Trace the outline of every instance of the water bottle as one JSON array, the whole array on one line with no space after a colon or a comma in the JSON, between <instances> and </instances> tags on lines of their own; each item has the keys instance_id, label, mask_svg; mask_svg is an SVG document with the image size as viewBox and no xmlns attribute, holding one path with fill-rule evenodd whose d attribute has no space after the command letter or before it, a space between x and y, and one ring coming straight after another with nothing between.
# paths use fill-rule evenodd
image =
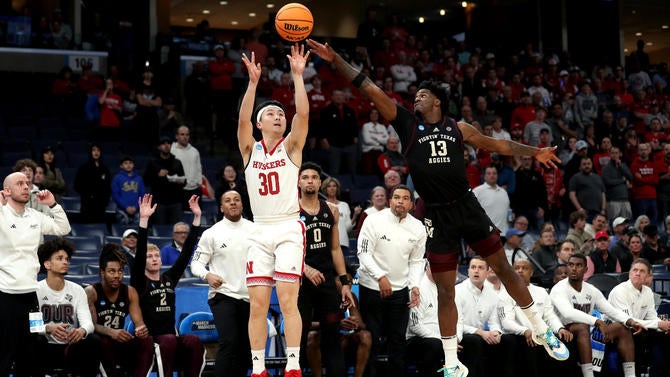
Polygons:
<instances>
[{"instance_id":1,"label":"water bottle","mask_svg":"<svg viewBox=\"0 0 670 377\"><path fill-rule=\"evenodd\" d=\"M44 324L42 312L30 312L29 315L29 322L30 332L33 333L44 333L45 331L45 324Z\"/></svg>"},{"instance_id":2,"label":"water bottle","mask_svg":"<svg viewBox=\"0 0 670 377\"><path fill-rule=\"evenodd\" d=\"M508 209L507 214L507 221L511 224L513 222L514 218L514 214L512 209Z\"/></svg>"}]
</instances>

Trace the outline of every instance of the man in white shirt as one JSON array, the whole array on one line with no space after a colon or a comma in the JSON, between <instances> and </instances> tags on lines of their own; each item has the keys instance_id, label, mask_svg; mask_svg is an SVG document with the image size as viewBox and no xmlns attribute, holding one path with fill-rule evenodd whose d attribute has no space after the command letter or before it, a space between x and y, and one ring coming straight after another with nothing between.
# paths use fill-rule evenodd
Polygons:
<instances>
[{"instance_id":1,"label":"man in white shirt","mask_svg":"<svg viewBox=\"0 0 670 377\"><path fill-rule=\"evenodd\" d=\"M373 343L369 359L375 361L378 353L380 336L386 336L388 348L388 376L404 376L405 366L406 332L409 316L409 309L418 305L420 301L419 283L423 272L426 234L424 225L409 213L413 206L412 193L408 187L401 184L391 190L390 207L367 217L362 227L358 240L360 305L363 319L372 335ZM371 362L367 365L369 376L376 377L375 363Z\"/></svg>"},{"instance_id":2,"label":"man in white shirt","mask_svg":"<svg viewBox=\"0 0 670 377\"><path fill-rule=\"evenodd\" d=\"M441 338L437 312L438 308L437 297L437 287L432 277L429 264L427 265L425 273L422 278L419 287L421 300L419 305L410 309L410 318L407 330L407 358L409 363L414 363L422 376L442 376L438 371L444 363L444 353L442 349Z\"/></svg>"},{"instance_id":3,"label":"man in white shirt","mask_svg":"<svg viewBox=\"0 0 670 377\"><path fill-rule=\"evenodd\" d=\"M510 208L510 202L508 194L506 190L497 184L498 176L497 169L493 166L489 166L485 168L484 183L474 188L473 191L477 199L495 226L499 229L501 234L505 234L509 227L507 215Z\"/></svg>"},{"instance_id":4,"label":"man in white shirt","mask_svg":"<svg viewBox=\"0 0 670 377\"><path fill-rule=\"evenodd\" d=\"M608 343L615 340L619 355L623 362L624 377L635 377L634 347L632 334L627 327L634 328L636 334L646 328L626 313L612 306L605 298L599 289L583 280L587 266L586 256L578 253L569 258L568 265L568 278L562 280L555 284L551 291L550 296L553 304L562 323L575 337L577 346L579 361L583 377L593 377L592 351L590 339L591 335L589 326L597 326L604 336L604 341ZM606 322L592 315L593 308L607 316L611 321Z\"/></svg>"},{"instance_id":5,"label":"man in white shirt","mask_svg":"<svg viewBox=\"0 0 670 377\"><path fill-rule=\"evenodd\" d=\"M224 193L221 198L221 208L224 218L202 234L191 263L191 270L194 275L206 281L209 286L208 300L219 335L219 348L216 358L215 374L219 376L245 377L251 357L250 345L247 330L250 307L245 268L250 241L246 235L254 230L254 224L242 217L243 206L240 194L233 189Z\"/></svg>"},{"instance_id":6,"label":"man in white shirt","mask_svg":"<svg viewBox=\"0 0 670 377\"><path fill-rule=\"evenodd\" d=\"M491 285L485 284L488 274L488 264L481 256L475 256L471 259L468 271L468 279L455 286L455 300L459 315L463 323L463 338L461 342L463 348L461 360L469 370L469 377L482 377L487 375L487 367L490 362L496 362L502 333L497 311L498 295Z\"/></svg>"},{"instance_id":7,"label":"man in white shirt","mask_svg":"<svg viewBox=\"0 0 670 377\"><path fill-rule=\"evenodd\" d=\"M28 375L37 373L34 361L39 334L30 333L27 325L30 312L38 313L37 288L37 277L40 267L37 251L42 236L46 234L62 236L70 233L70 226L64 210L56 201L52 193L47 190L42 190L35 195L39 204L47 205L51 210L49 216L27 207L31 194L32 182L22 173L16 172L7 176L2 184L4 188L0 193L0 262L0 329L0 375L8 376L13 360L15 364L14 375Z\"/></svg>"},{"instance_id":8,"label":"man in white shirt","mask_svg":"<svg viewBox=\"0 0 670 377\"><path fill-rule=\"evenodd\" d=\"M639 320L650 331L646 331L634 337L635 344L636 358L643 355L645 349L651 349L651 370L650 376L668 376L670 372L668 369L667 352L670 348L670 321L666 319L660 320L656 311L654 300L654 294L646 282L652 277L652 265L645 259L639 258L633 261L629 274L629 280L621 283L612 289L607 300L616 308Z\"/></svg>"},{"instance_id":9,"label":"man in white shirt","mask_svg":"<svg viewBox=\"0 0 670 377\"><path fill-rule=\"evenodd\" d=\"M517 304L507 292L503 291L499 294L498 311L503 332L502 343L506 347L502 347L503 356L501 356L503 376L511 376L520 375L530 377L538 377L538 362L547 363L552 363L552 369L562 367L564 363L558 363L547 357L532 339L532 326ZM524 258L514 261L513 267L525 282L538 308L538 312L558 337L566 343L572 340L572 333L565 329L560 320L556 315L550 297L545 289L529 283L534 272L532 263ZM544 368L543 373L548 372Z\"/></svg>"},{"instance_id":10,"label":"man in white shirt","mask_svg":"<svg viewBox=\"0 0 670 377\"><path fill-rule=\"evenodd\" d=\"M189 207L188 202L192 195L202 196L202 192L201 188L202 182L202 168L200 154L198 150L190 143L190 128L182 124L177 130L175 137L176 141L172 145L170 151L182 164L186 180L186 184L183 189L184 195L183 194L182 208L187 211Z\"/></svg>"},{"instance_id":11,"label":"man in white shirt","mask_svg":"<svg viewBox=\"0 0 670 377\"><path fill-rule=\"evenodd\" d=\"M46 279L39 281L37 289L37 295L45 326L45 334L47 342L40 345L39 350L39 363L43 371L47 374L55 368L66 368L78 376L97 376L100 360L100 339L94 334L94 326L88 304L87 296L82 286L76 283L65 280L65 276L68 272L70 259L74 252L74 245L70 241L63 238L54 238L44 242L39 248L38 253L43 269L46 270Z\"/></svg>"},{"instance_id":12,"label":"man in white shirt","mask_svg":"<svg viewBox=\"0 0 670 377\"><path fill-rule=\"evenodd\" d=\"M518 251L515 256L514 253L517 249L521 249L530 252L522 247L522 240L526 233L521 231L516 228L509 228L505 234L505 242L504 247L505 253L509 263L514 266L514 260L527 259L527 255L521 251Z\"/></svg>"}]
</instances>

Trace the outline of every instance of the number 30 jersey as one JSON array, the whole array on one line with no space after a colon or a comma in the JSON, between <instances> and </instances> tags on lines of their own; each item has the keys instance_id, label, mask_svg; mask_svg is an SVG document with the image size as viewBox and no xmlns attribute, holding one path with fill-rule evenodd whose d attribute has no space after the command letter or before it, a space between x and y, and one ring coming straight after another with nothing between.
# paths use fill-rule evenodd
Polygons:
<instances>
[{"instance_id":1,"label":"number 30 jersey","mask_svg":"<svg viewBox=\"0 0 670 377\"><path fill-rule=\"evenodd\" d=\"M254 222L261 223L274 223L297 219L300 210L298 189L299 169L290 159L286 150L285 139L281 139L272 151L267 151L264 141L254 143L248 164L245 169L245 174L251 207L254 217Z\"/></svg>"},{"instance_id":2,"label":"number 30 jersey","mask_svg":"<svg viewBox=\"0 0 670 377\"><path fill-rule=\"evenodd\" d=\"M413 114L403 107L397 106L397 117L391 123L398 133L404 149L404 154L407 159L411 176L417 192L427 204L444 204L463 198L470 188L465 172L465 166L463 136L457 124L452 118L444 117L439 123L431 124L422 122L420 118Z\"/></svg>"}]
</instances>

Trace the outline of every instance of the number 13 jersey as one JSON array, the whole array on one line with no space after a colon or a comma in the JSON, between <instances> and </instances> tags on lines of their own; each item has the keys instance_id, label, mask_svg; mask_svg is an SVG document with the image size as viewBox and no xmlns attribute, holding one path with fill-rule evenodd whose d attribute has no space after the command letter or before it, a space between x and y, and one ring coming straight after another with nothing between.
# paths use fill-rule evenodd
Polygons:
<instances>
[{"instance_id":1,"label":"number 13 jersey","mask_svg":"<svg viewBox=\"0 0 670 377\"><path fill-rule=\"evenodd\" d=\"M275 223L297 219L300 209L298 187L299 169L289 157L284 143L285 139L281 139L272 151L267 151L264 141L254 143L248 164L245 169L245 175L251 207L254 217L254 222L261 223Z\"/></svg>"}]
</instances>

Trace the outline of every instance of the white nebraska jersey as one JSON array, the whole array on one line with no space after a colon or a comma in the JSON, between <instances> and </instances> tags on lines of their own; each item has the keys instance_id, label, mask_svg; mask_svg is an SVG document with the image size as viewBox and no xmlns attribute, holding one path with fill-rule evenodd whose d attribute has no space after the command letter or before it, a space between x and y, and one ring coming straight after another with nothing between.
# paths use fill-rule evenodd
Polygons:
<instances>
[{"instance_id":1,"label":"white nebraska jersey","mask_svg":"<svg viewBox=\"0 0 670 377\"><path fill-rule=\"evenodd\" d=\"M263 141L254 143L248 165L245 170L245 175L251 207L254 217L254 221L258 223L275 223L299 218L299 197L298 190L299 168L289 158L283 138L272 151L268 151Z\"/></svg>"}]
</instances>

